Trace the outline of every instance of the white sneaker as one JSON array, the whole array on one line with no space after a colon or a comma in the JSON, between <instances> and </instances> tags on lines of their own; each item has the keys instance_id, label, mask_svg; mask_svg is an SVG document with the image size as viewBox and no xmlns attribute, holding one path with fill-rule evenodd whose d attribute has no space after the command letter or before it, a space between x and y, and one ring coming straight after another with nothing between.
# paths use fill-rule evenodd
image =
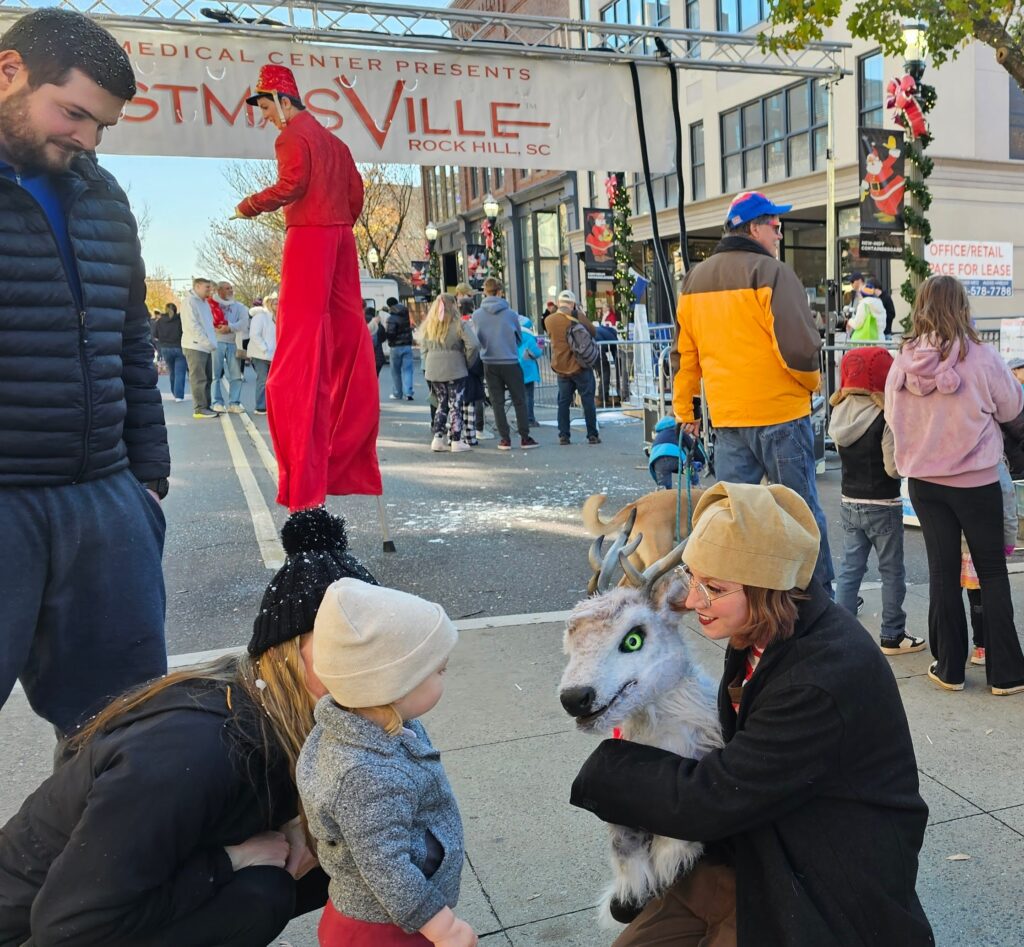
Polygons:
<instances>
[{"instance_id":1,"label":"white sneaker","mask_svg":"<svg viewBox=\"0 0 1024 947\"><path fill-rule=\"evenodd\" d=\"M213 404L211 407L213 411L219 414L228 412L226 408L223 404Z\"/></svg>"},{"instance_id":2,"label":"white sneaker","mask_svg":"<svg viewBox=\"0 0 1024 947\"><path fill-rule=\"evenodd\" d=\"M485 428L482 428L476 431L476 436L478 440L487 440L495 438L495 434L491 432Z\"/></svg>"},{"instance_id":3,"label":"white sneaker","mask_svg":"<svg viewBox=\"0 0 1024 947\"><path fill-rule=\"evenodd\" d=\"M442 452L446 450L445 440L444 436L440 434L435 434L431 444L431 450L437 452Z\"/></svg>"},{"instance_id":4,"label":"white sneaker","mask_svg":"<svg viewBox=\"0 0 1024 947\"><path fill-rule=\"evenodd\" d=\"M238 404L233 404L229 406L228 411L229 413L238 414L244 413L244 409L242 405Z\"/></svg>"},{"instance_id":5,"label":"white sneaker","mask_svg":"<svg viewBox=\"0 0 1024 947\"><path fill-rule=\"evenodd\" d=\"M467 443L462 440L451 442L450 452L462 452L471 451L473 448Z\"/></svg>"},{"instance_id":6,"label":"white sneaker","mask_svg":"<svg viewBox=\"0 0 1024 947\"><path fill-rule=\"evenodd\" d=\"M175 397L174 399L173 397L173 401L177 403L181 403L186 399L182 398Z\"/></svg>"}]
</instances>

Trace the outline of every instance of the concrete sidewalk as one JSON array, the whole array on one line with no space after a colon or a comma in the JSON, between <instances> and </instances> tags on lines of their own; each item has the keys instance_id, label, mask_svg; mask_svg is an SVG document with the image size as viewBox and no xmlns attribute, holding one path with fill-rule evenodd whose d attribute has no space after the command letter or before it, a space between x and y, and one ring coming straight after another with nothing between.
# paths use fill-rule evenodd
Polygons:
<instances>
[{"instance_id":1,"label":"concrete sidewalk","mask_svg":"<svg viewBox=\"0 0 1024 947\"><path fill-rule=\"evenodd\" d=\"M615 937L597 926L593 906L608 877L605 829L596 818L568 806L569 784L596 741L578 733L557 702L556 689L563 665L561 622L546 614L544 623L489 627L487 620L466 623L450 667L446 697L424 721L443 757L462 810L468 852L459 911L479 932L483 944L519 947L603 947ZM922 792L932 812L922 856L918 890L941 947L1019 947L1024 941L1024 914L1020 909L1024 861L1024 727L1024 697L993 698L984 685L984 669L970 668L964 693L944 693L927 680L928 653L890 659L910 718L921 774ZM53 740L50 729L32 715L19 691L0 714L0 730L11 765L0 771L0 820L6 820L27 793L48 773ZM316 915L293 923L279 939L293 947L315 947ZM907 599L909 629L921 634L926 626L927 588L911 587ZM690 630L694 654L713 674L721 670L722 649ZM879 591L865 591L864 625L877 636ZM1018 616L1024 614L1024 576L1012 576Z\"/></svg>"}]
</instances>

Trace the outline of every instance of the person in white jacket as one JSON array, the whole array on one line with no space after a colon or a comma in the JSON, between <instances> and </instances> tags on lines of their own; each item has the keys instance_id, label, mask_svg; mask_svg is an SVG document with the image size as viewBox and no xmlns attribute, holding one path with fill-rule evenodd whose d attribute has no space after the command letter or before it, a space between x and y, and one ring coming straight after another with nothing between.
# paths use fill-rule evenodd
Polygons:
<instances>
[{"instance_id":1,"label":"person in white jacket","mask_svg":"<svg viewBox=\"0 0 1024 947\"><path fill-rule=\"evenodd\" d=\"M264 300L264 305L257 304L249 310L249 337L248 354L256 374L255 414L266 415L266 383L276 346L276 319L277 295L273 294Z\"/></svg>"},{"instance_id":2,"label":"person in white jacket","mask_svg":"<svg viewBox=\"0 0 1024 947\"><path fill-rule=\"evenodd\" d=\"M848 320L847 329L850 341L867 342L877 342L883 340L883 329L886 323L886 311L880 298L881 290L873 277L868 277L864 282L861 292L862 296L857 306L854 316Z\"/></svg>"},{"instance_id":3,"label":"person in white jacket","mask_svg":"<svg viewBox=\"0 0 1024 947\"><path fill-rule=\"evenodd\" d=\"M193 403L193 416L196 420L214 418L218 415L210 409L212 365L212 354L217 350L217 339L213 324L213 315L208 301L212 288L211 280L204 278L193 279L193 287L186 300L186 304L181 313L182 327L182 347L188 366Z\"/></svg>"}]
</instances>

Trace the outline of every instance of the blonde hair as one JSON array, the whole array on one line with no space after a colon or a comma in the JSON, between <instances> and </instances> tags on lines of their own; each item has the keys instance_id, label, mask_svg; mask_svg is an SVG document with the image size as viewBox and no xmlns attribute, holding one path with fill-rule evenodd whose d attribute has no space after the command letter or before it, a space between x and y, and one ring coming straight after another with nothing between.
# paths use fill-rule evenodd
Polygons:
<instances>
[{"instance_id":1,"label":"blonde hair","mask_svg":"<svg viewBox=\"0 0 1024 947\"><path fill-rule=\"evenodd\" d=\"M344 708L366 718L380 727L390 736L394 736L401 732L404 726L404 719L393 703L385 705L362 708Z\"/></svg>"},{"instance_id":2,"label":"blonde hair","mask_svg":"<svg viewBox=\"0 0 1024 947\"><path fill-rule=\"evenodd\" d=\"M438 296L431 305L420 329L421 340L433 342L443 342L447 336L453 321L459 318L456 300L453 295L445 293Z\"/></svg>"},{"instance_id":3,"label":"blonde hair","mask_svg":"<svg viewBox=\"0 0 1024 947\"><path fill-rule=\"evenodd\" d=\"M474 291L468 283L462 282L455 287L455 292L456 296L464 296L469 297L474 295Z\"/></svg>"},{"instance_id":4,"label":"blonde hair","mask_svg":"<svg viewBox=\"0 0 1024 947\"><path fill-rule=\"evenodd\" d=\"M921 339L930 339L938 345L941 360L947 357L955 340L959 345L958 361L966 357L970 342L981 344L981 339L971 323L971 314L969 298L963 285L954 277L946 275L934 275L925 280L918 289L911 315L911 334L903 339L901 350L908 342Z\"/></svg>"},{"instance_id":5,"label":"blonde hair","mask_svg":"<svg viewBox=\"0 0 1024 947\"><path fill-rule=\"evenodd\" d=\"M122 716L176 685L191 682L220 682L226 685L225 699L228 708L238 717L240 709L233 702L233 688L237 687L260 709L259 724L265 759L270 759L275 751L283 752L289 764L289 772L294 783L296 763L303 744L314 726L313 710L316 700L306 688L304 667L300 652L300 638L295 637L268 649L255 660L246 653L219 659L210 663L180 670L148 683L110 704L87 722L69 741L70 749L77 751L94 737L112 728Z\"/></svg>"}]
</instances>

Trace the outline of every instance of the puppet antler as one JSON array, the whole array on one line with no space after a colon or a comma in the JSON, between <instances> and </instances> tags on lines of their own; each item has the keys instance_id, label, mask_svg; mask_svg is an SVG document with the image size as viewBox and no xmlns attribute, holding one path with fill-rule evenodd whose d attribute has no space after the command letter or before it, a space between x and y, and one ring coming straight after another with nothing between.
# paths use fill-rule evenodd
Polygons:
<instances>
[{"instance_id":1,"label":"puppet antler","mask_svg":"<svg viewBox=\"0 0 1024 947\"><path fill-rule=\"evenodd\" d=\"M630 556L635 552L644 536L641 532L629 543L629 536L635 524L638 511L634 508L621 531L615 538L607 553L602 556L603 536L598 536L590 547L589 556L590 564L594 573L588 583L587 590L590 595L608 591L613 576L621 558Z\"/></svg>"}]
</instances>

